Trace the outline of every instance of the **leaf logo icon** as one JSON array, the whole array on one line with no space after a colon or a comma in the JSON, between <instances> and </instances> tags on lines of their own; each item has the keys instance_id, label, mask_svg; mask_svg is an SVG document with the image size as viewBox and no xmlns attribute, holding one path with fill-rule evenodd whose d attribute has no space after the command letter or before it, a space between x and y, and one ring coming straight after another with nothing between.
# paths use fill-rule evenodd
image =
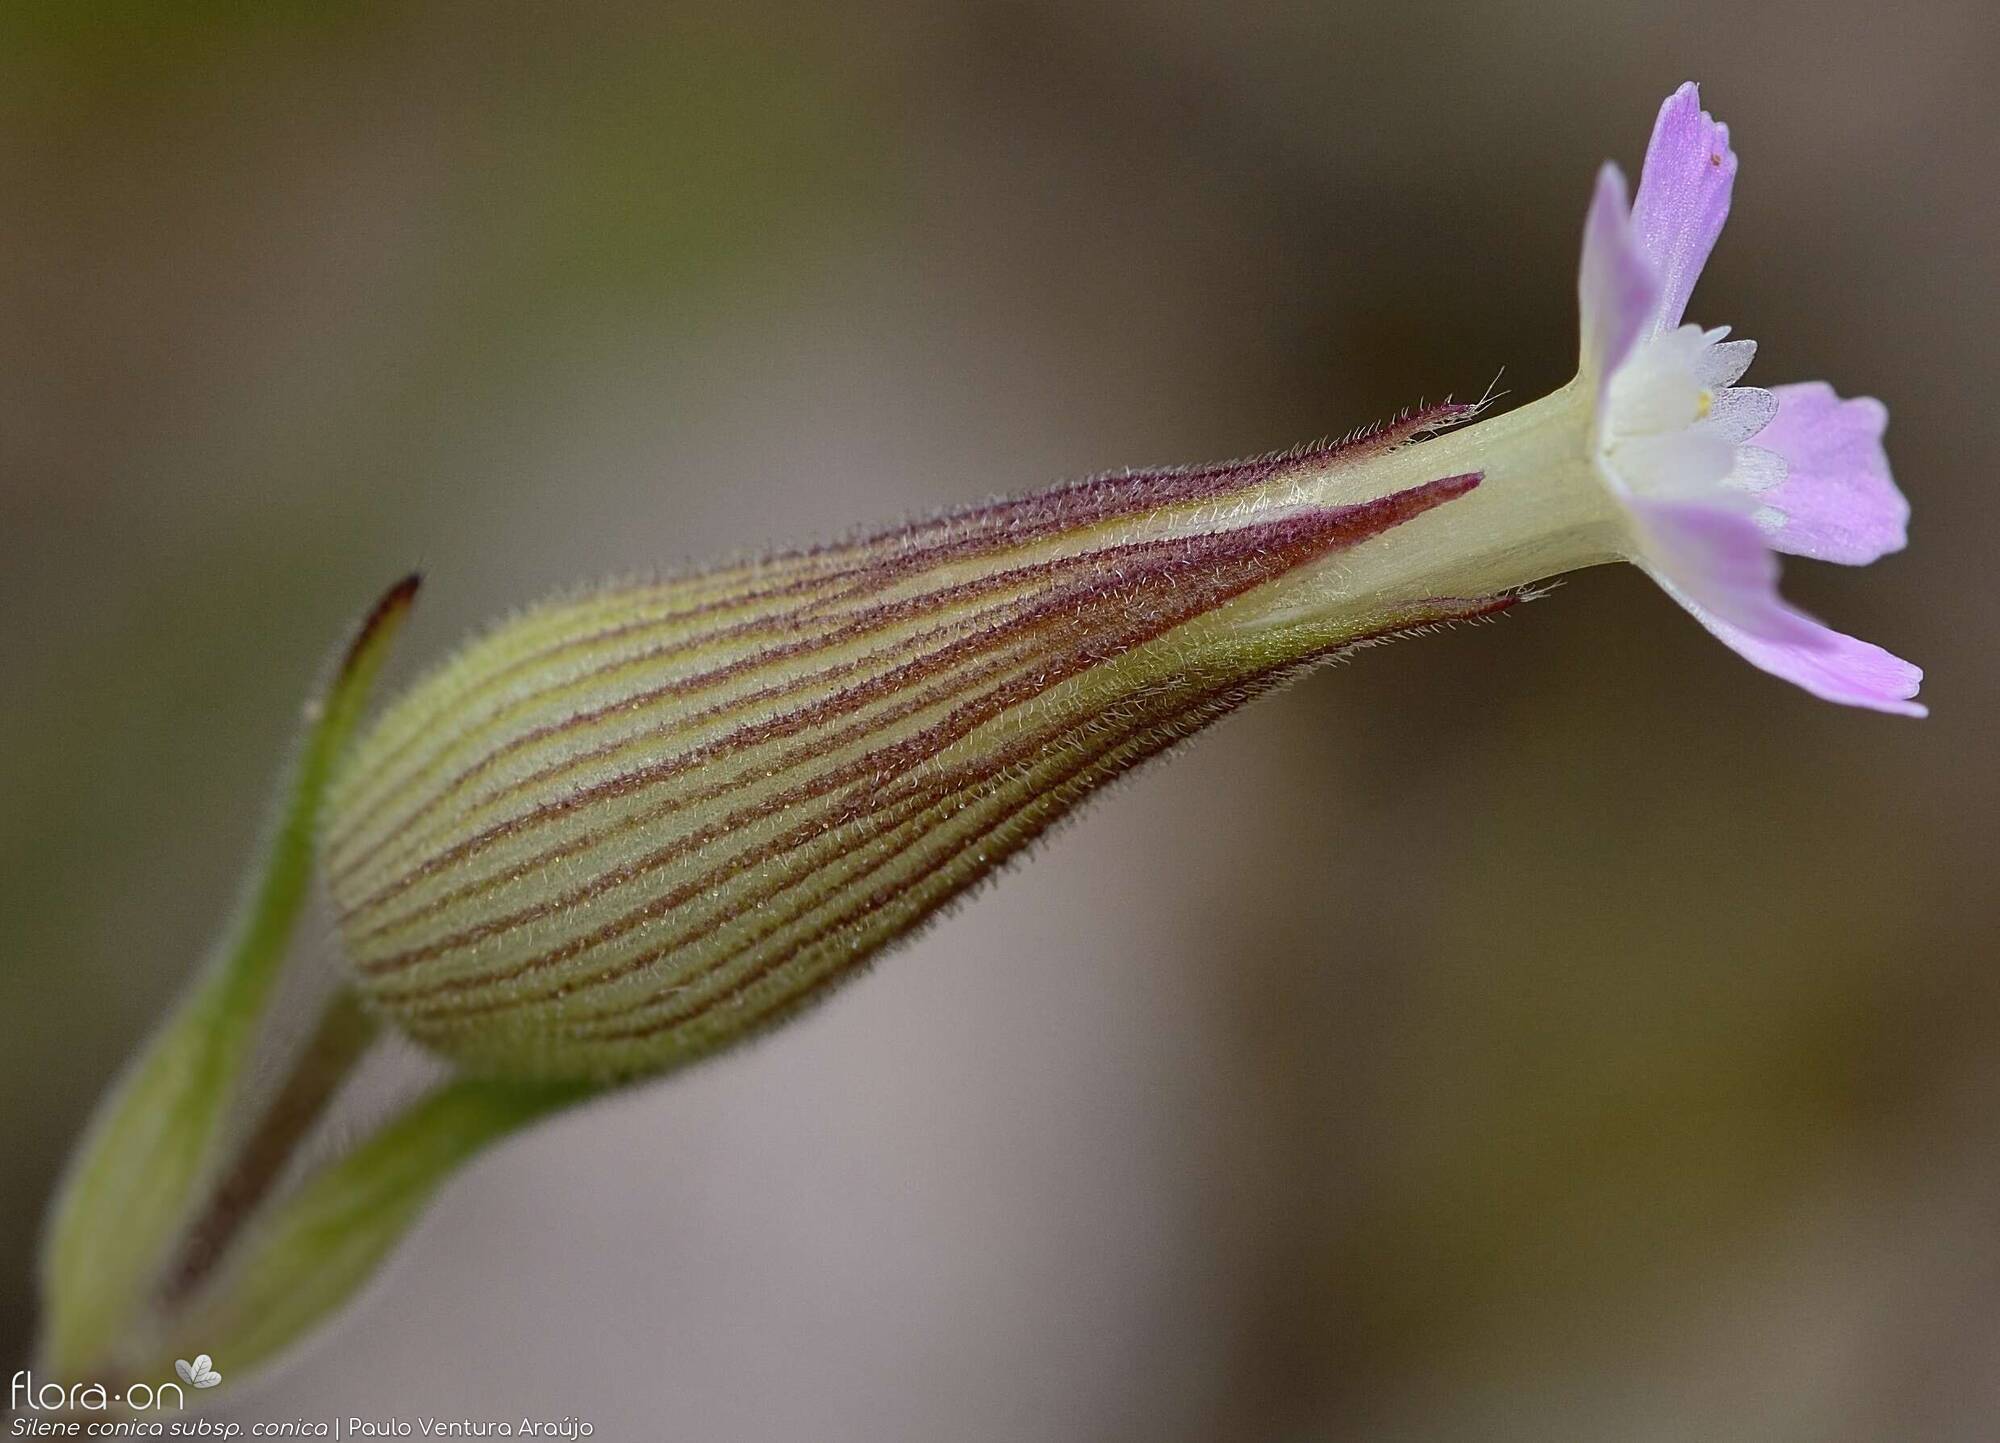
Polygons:
<instances>
[{"instance_id":1,"label":"leaf logo icon","mask_svg":"<svg viewBox=\"0 0 2000 1443\"><path fill-rule=\"evenodd\" d=\"M213 1369L211 1356L200 1353L192 1362L177 1360L175 1364L176 1372L183 1381L198 1389L212 1388L220 1383L221 1375Z\"/></svg>"}]
</instances>

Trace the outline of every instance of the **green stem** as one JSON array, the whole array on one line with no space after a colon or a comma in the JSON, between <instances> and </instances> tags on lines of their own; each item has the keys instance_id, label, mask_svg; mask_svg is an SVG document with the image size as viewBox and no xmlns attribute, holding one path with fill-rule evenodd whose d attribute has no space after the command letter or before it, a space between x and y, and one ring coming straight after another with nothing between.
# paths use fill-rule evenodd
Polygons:
<instances>
[{"instance_id":1,"label":"green stem","mask_svg":"<svg viewBox=\"0 0 2000 1443\"><path fill-rule=\"evenodd\" d=\"M243 1225L268 1194L337 1091L378 1034L378 1023L364 1011L352 990L343 986L329 1001L318 1024L255 1130L248 1136L209 1197L209 1201L183 1239L179 1260L169 1273L160 1298L168 1311L194 1291L219 1261Z\"/></svg>"},{"instance_id":2,"label":"green stem","mask_svg":"<svg viewBox=\"0 0 2000 1443\"><path fill-rule=\"evenodd\" d=\"M224 1368L241 1372L270 1358L330 1316L374 1275L383 1259L401 1241L441 1185L458 1169L492 1143L593 1093L582 1085L527 1084L483 1079L454 1079L416 1102L347 1155L328 1164L278 1205L257 1216L243 1229L205 1294L171 1324L167 1341L176 1347L210 1352Z\"/></svg>"}]
</instances>

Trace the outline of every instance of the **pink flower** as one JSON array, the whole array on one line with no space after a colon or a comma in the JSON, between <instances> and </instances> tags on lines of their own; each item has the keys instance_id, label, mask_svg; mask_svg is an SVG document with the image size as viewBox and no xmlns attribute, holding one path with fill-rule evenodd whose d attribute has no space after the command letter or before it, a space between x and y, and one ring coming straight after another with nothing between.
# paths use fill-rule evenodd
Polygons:
<instances>
[{"instance_id":1,"label":"pink flower","mask_svg":"<svg viewBox=\"0 0 2000 1443\"><path fill-rule=\"evenodd\" d=\"M1920 669L1873 645L1832 630L1780 599L1775 551L1862 565L1905 545L1908 505L1892 480L1882 442L1887 410L1873 398L1841 399L1822 381L1764 389L1736 385L1754 355L1754 343L1681 322L1690 294L1727 216L1737 165L1726 128L1700 108L1698 89L1689 82L1662 104L1630 208L1622 173L1605 164L1586 221L1579 275L1582 385L1595 391L1590 451L1596 472L1624 511L1624 552L1711 632L1755 665L1827 700L1919 717Z\"/></svg>"}]
</instances>

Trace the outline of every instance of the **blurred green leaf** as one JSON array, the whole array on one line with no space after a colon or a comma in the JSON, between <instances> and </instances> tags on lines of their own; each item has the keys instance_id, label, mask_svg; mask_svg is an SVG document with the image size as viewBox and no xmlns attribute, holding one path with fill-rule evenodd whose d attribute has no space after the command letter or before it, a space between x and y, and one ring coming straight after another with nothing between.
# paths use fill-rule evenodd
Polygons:
<instances>
[{"instance_id":1,"label":"blurred green leaf","mask_svg":"<svg viewBox=\"0 0 2000 1443\"><path fill-rule=\"evenodd\" d=\"M363 713L369 689L417 588L414 576L389 591L363 624L320 701L310 707L303 743L281 795L281 806L245 903L187 998L112 1087L78 1145L51 1208L42 1257L43 1330L40 1365L59 1376L92 1377L147 1311L156 1284L203 1183L214 1170L227 1116L308 889L315 852L320 805L333 766Z\"/></svg>"}]
</instances>

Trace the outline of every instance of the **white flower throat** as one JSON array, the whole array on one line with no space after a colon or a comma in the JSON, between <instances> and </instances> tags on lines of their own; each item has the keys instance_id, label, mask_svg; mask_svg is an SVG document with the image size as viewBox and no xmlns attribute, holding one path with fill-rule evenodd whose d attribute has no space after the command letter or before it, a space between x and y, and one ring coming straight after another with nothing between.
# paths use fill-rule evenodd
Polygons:
<instances>
[{"instance_id":1,"label":"white flower throat","mask_svg":"<svg viewBox=\"0 0 2000 1443\"><path fill-rule=\"evenodd\" d=\"M1627 493L1659 500L1691 500L1719 503L1748 514L1758 510L1757 497L1783 481L1786 469L1780 456L1748 443L1775 417L1779 402L1769 390L1735 385L1755 356L1754 340L1727 341L1728 329L1683 325L1644 341L1611 379L1599 424L1598 457L1608 482Z\"/></svg>"}]
</instances>

